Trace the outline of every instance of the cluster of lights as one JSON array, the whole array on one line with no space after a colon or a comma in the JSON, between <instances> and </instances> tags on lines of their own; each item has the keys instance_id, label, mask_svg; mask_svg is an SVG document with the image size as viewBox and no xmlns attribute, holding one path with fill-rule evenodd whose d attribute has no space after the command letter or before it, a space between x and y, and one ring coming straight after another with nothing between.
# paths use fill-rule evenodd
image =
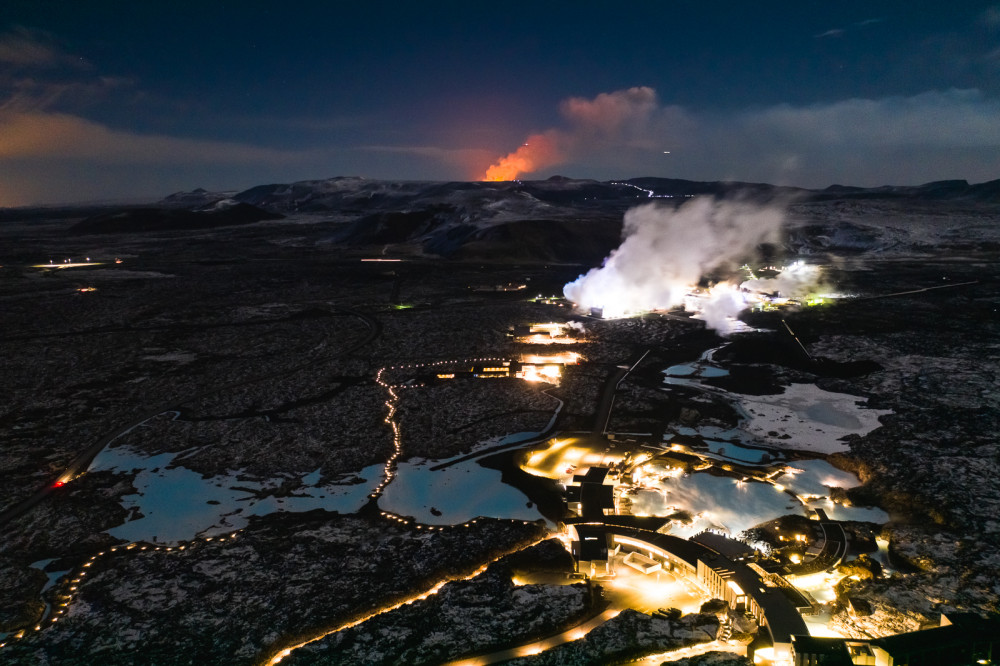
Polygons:
<instances>
[{"instance_id":1,"label":"cluster of lights","mask_svg":"<svg viewBox=\"0 0 1000 666\"><path fill-rule=\"evenodd\" d=\"M86 257L85 261L74 261L70 258L65 259L59 263L55 263L54 260L50 260L48 264L40 264L31 266L34 268L40 268L59 269L101 265L101 262L91 262L90 257ZM121 263L120 259L116 259L115 263Z\"/></svg>"},{"instance_id":2,"label":"cluster of lights","mask_svg":"<svg viewBox=\"0 0 1000 666\"><path fill-rule=\"evenodd\" d=\"M214 537L208 537L181 543L176 546L152 546L146 543L139 542L117 545L101 551L92 556L83 563L75 573L65 577L64 590L56 594L51 615L47 618L43 618L31 630L38 631L55 623L64 616L88 573L99 560L119 551L151 551L180 552L195 547L204 542L218 541L222 542L236 538L238 530L226 535ZM28 630L21 630L13 635L13 639L17 640L23 638ZM0 642L0 648L7 646L10 641Z\"/></svg>"},{"instance_id":3,"label":"cluster of lights","mask_svg":"<svg viewBox=\"0 0 1000 666\"><path fill-rule=\"evenodd\" d=\"M581 360L582 356L576 352L564 352L557 354L550 354L546 355L530 354L522 355L520 359L522 363L537 365L571 365L576 364Z\"/></svg>"},{"instance_id":4,"label":"cluster of lights","mask_svg":"<svg viewBox=\"0 0 1000 666\"><path fill-rule=\"evenodd\" d=\"M644 662L651 663L660 663L665 660L668 661L676 661L682 659L696 656L714 651L733 651L733 648L729 647L721 641L717 640L662 653L647 656ZM736 654L742 654L740 651Z\"/></svg>"},{"instance_id":5,"label":"cluster of lights","mask_svg":"<svg viewBox=\"0 0 1000 666\"><path fill-rule=\"evenodd\" d=\"M479 522L480 518L471 519L465 522L451 525L432 525L416 522L412 518L404 517L394 513L385 511L379 511L382 517L402 525L412 526L419 530L432 531L444 531L449 529L466 528L471 527ZM515 519L502 519L508 522L513 523L530 524L530 521Z\"/></svg>"},{"instance_id":6,"label":"cluster of lights","mask_svg":"<svg viewBox=\"0 0 1000 666\"><path fill-rule=\"evenodd\" d=\"M610 184L618 186L630 187L643 193L649 198L676 198L690 198L694 196L689 194L685 195L675 195L665 194L659 195L655 194L654 190L643 188L627 182L613 182ZM670 152L668 151L664 151L665 154Z\"/></svg>"},{"instance_id":7,"label":"cluster of lights","mask_svg":"<svg viewBox=\"0 0 1000 666\"><path fill-rule=\"evenodd\" d=\"M430 531L443 531L446 526L428 525L417 523L411 519L400 516L391 512L381 511L380 514L383 517L403 525L413 525L416 529L420 529ZM464 526L468 527L468 522ZM447 526L451 528L455 526ZM476 522L474 520L469 522Z\"/></svg>"},{"instance_id":8,"label":"cluster of lights","mask_svg":"<svg viewBox=\"0 0 1000 666\"><path fill-rule=\"evenodd\" d=\"M392 387L386 387L390 396L390 400L385 403L388 409L388 413L384 420L393 429L393 452L387 460L384 466L382 480L369 496L370 498L375 499L381 495L385 488L394 479L396 462L402 452L400 429L398 424L395 420L396 404L399 398ZM385 386L378 378L379 383ZM381 369L378 374L381 375Z\"/></svg>"},{"instance_id":9,"label":"cluster of lights","mask_svg":"<svg viewBox=\"0 0 1000 666\"><path fill-rule=\"evenodd\" d=\"M569 335L568 332L569 326L564 323L553 323L530 324L528 335L516 337L515 341L522 344L534 344L538 345L561 344L576 344L584 341L582 341Z\"/></svg>"}]
</instances>

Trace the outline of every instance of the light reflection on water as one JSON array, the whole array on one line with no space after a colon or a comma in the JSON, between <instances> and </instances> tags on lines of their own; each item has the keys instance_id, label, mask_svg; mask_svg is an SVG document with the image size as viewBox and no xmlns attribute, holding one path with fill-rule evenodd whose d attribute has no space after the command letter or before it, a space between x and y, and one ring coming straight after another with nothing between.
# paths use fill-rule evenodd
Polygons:
<instances>
[{"instance_id":1,"label":"light reflection on water","mask_svg":"<svg viewBox=\"0 0 1000 666\"><path fill-rule=\"evenodd\" d=\"M663 476L659 481L643 483L646 489L632 496L632 513L647 515L667 516L679 510L686 511L696 517L692 525L675 525L671 533L687 538L706 529L717 529L735 535L757 524L788 514L807 516L807 508L793 495L818 495L817 499L809 502L808 507L823 509L829 518L836 520L851 520L886 523L889 516L879 508L849 507L827 501L831 487L849 488L859 485L860 481L853 474L839 470L823 460L794 461L791 466L802 471L783 475L777 479L789 492L781 492L770 484L751 480L741 483L737 479L714 475L708 472L695 472L685 476L668 475L668 463L649 462L644 467L657 469L651 476Z\"/></svg>"}]
</instances>

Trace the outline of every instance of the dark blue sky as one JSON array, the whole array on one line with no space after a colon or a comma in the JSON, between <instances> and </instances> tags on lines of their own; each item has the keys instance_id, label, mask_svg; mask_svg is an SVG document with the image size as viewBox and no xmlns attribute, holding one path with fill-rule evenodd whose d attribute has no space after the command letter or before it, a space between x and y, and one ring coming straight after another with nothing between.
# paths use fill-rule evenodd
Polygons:
<instances>
[{"instance_id":1,"label":"dark blue sky","mask_svg":"<svg viewBox=\"0 0 1000 666\"><path fill-rule=\"evenodd\" d=\"M549 152L532 156L533 174L607 178L653 175L699 179L735 178L805 185L911 183L941 178L1000 179L1000 4L984 2L930 3L895 2L554 2L483 4L466 2L238 2L184 3L6 1L0 11L0 205L161 194L197 187L238 189L260 183L345 175L407 179L477 179L498 159L537 134Z\"/></svg>"}]
</instances>

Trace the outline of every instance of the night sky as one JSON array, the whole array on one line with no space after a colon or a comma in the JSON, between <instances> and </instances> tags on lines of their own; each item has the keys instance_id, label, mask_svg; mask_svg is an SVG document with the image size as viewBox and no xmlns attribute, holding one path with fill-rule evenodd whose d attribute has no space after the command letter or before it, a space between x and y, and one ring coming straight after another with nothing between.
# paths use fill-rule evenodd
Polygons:
<instances>
[{"instance_id":1,"label":"night sky","mask_svg":"<svg viewBox=\"0 0 1000 666\"><path fill-rule=\"evenodd\" d=\"M294 2L61 2L8 0L0 5L0 206L158 196L202 186L213 191L344 175L389 179L480 180L497 160L517 150L519 177L625 178L645 175L703 180L734 179L806 186L912 184L955 177L977 182L1000 178L1000 4L985 2L684 2Z\"/></svg>"}]
</instances>

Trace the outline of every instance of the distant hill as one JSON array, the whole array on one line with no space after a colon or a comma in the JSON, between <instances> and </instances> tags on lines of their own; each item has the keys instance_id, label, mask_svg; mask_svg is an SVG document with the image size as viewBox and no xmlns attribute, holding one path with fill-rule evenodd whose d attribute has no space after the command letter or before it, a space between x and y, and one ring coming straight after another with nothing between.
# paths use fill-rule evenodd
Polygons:
<instances>
[{"instance_id":1,"label":"distant hill","mask_svg":"<svg viewBox=\"0 0 1000 666\"><path fill-rule=\"evenodd\" d=\"M405 252L476 261L502 260L597 264L620 243L623 212L644 202L674 207L695 196L791 204L797 217L789 223L785 249L796 253L831 252L842 254L935 246L952 240L938 238L931 228L945 219L933 211L941 207L981 209L962 218L962 226L979 228L983 224L978 217L1000 202L1000 179L973 185L964 180L937 181L914 186L859 187L839 184L815 190L735 181L696 181L646 176L619 181L601 181L554 176L546 180L497 182L388 181L346 177L260 185L240 192L212 192L202 189L172 194L148 207L96 206L0 210L0 220L66 219L88 216L68 229L73 234L128 233L192 230L243 225L295 215L316 226L325 243L354 248L382 248L392 245ZM912 213L922 208L928 211L918 225ZM898 220L890 230L877 220Z\"/></svg>"},{"instance_id":2,"label":"distant hill","mask_svg":"<svg viewBox=\"0 0 1000 666\"><path fill-rule=\"evenodd\" d=\"M839 199L906 199L918 201L960 201L990 203L1000 203L1000 179L974 185L970 185L966 180L955 180L935 181L916 186L884 186L867 188L833 185L823 190L810 191L809 199L816 200Z\"/></svg>"},{"instance_id":3,"label":"distant hill","mask_svg":"<svg viewBox=\"0 0 1000 666\"><path fill-rule=\"evenodd\" d=\"M245 203L241 203L230 206L201 211L194 211L179 209L151 208L138 208L114 211L91 216L70 227L69 232L76 234L131 233L157 231L189 230L248 224L265 220L282 219L283 215L267 211Z\"/></svg>"}]
</instances>

